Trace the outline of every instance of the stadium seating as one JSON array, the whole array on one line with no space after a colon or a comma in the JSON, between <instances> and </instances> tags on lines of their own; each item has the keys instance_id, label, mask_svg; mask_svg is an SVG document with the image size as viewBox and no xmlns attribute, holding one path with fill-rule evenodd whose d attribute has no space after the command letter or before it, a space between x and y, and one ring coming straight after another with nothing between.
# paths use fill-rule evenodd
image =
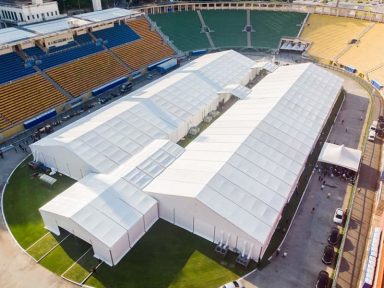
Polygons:
<instances>
[{"instance_id":1,"label":"stadium seating","mask_svg":"<svg viewBox=\"0 0 384 288\"><path fill-rule=\"evenodd\" d=\"M42 69L46 69L80 58L103 50L103 46L98 46L91 42L91 43L84 44L80 46L76 46L60 52L46 54L38 59L41 60L41 63L37 63L37 66Z\"/></svg>"},{"instance_id":2,"label":"stadium seating","mask_svg":"<svg viewBox=\"0 0 384 288\"><path fill-rule=\"evenodd\" d=\"M18 57L20 56L13 52L12 53L4 54L5 55L0 55L0 84L8 82L27 75L32 74L36 72L32 67L26 68L24 67L24 63L21 57Z\"/></svg>"},{"instance_id":3,"label":"stadium seating","mask_svg":"<svg viewBox=\"0 0 384 288\"><path fill-rule=\"evenodd\" d=\"M163 43L162 39L158 33L150 30L150 25L146 19L141 18L136 20L130 21L128 24L136 33L140 35L141 39L131 43L117 47L112 49L115 54L126 63L130 67L134 70L142 68L148 65L170 56L174 54L174 51L167 45Z\"/></svg>"},{"instance_id":4,"label":"stadium seating","mask_svg":"<svg viewBox=\"0 0 384 288\"><path fill-rule=\"evenodd\" d=\"M129 71L114 59L107 51L99 53L60 66L51 69L45 72L62 87L74 96L78 96L96 87L107 83L119 77L119 76L128 75Z\"/></svg>"},{"instance_id":5,"label":"stadium seating","mask_svg":"<svg viewBox=\"0 0 384 288\"><path fill-rule=\"evenodd\" d=\"M117 23L114 27L101 30L92 32L93 34L96 38L100 38L107 41L105 45L109 48L110 48L131 42L140 38L135 32L126 25L125 24L117 25Z\"/></svg>"},{"instance_id":6,"label":"stadium seating","mask_svg":"<svg viewBox=\"0 0 384 288\"><path fill-rule=\"evenodd\" d=\"M161 14L149 15L152 20L159 26L164 34L170 37L176 47L183 51L190 51L198 49L209 48L210 45L206 36L205 33L201 33L201 25L200 21L196 12L192 11L185 12L181 12L169 13Z\"/></svg>"},{"instance_id":7,"label":"stadium seating","mask_svg":"<svg viewBox=\"0 0 384 288\"><path fill-rule=\"evenodd\" d=\"M5 119L4 119L2 115L0 115L0 130L1 130L11 125L12 123L9 121Z\"/></svg>"},{"instance_id":8,"label":"stadium seating","mask_svg":"<svg viewBox=\"0 0 384 288\"><path fill-rule=\"evenodd\" d=\"M367 21L349 18L324 15L312 14L309 18L301 36L302 39L306 41L313 42L308 52L312 56L322 59L332 60L333 59L348 46L348 44L352 39L356 39L371 23Z\"/></svg>"},{"instance_id":9,"label":"stadium seating","mask_svg":"<svg viewBox=\"0 0 384 288\"><path fill-rule=\"evenodd\" d=\"M382 40L384 35L384 24L380 23L374 24L369 24L374 26L371 26L355 45L354 45L339 58L338 61L341 64L354 67L361 73L366 73L370 70L373 69L379 65L384 65L384 41Z\"/></svg>"},{"instance_id":10,"label":"stadium seating","mask_svg":"<svg viewBox=\"0 0 384 288\"><path fill-rule=\"evenodd\" d=\"M87 33L80 35L74 37L74 39L77 43L82 44L88 43L93 41L92 40L91 36Z\"/></svg>"},{"instance_id":11,"label":"stadium seating","mask_svg":"<svg viewBox=\"0 0 384 288\"><path fill-rule=\"evenodd\" d=\"M23 51L28 55L26 56L30 56L30 57L43 55L46 53L37 46L33 46L35 47L26 48L28 49L23 49Z\"/></svg>"},{"instance_id":12,"label":"stadium seating","mask_svg":"<svg viewBox=\"0 0 384 288\"><path fill-rule=\"evenodd\" d=\"M11 83L0 86L0 115L13 124L19 123L29 118L45 111L48 109L65 102L68 99L63 95L50 83L39 74L34 75L18 80Z\"/></svg>"},{"instance_id":13,"label":"stadium seating","mask_svg":"<svg viewBox=\"0 0 384 288\"><path fill-rule=\"evenodd\" d=\"M262 11L251 11L251 24L254 30L252 34L252 46L256 48L277 48L281 37L285 36L289 36L296 37L299 31L306 16L304 13L284 12Z\"/></svg>"},{"instance_id":14,"label":"stadium seating","mask_svg":"<svg viewBox=\"0 0 384 288\"><path fill-rule=\"evenodd\" d=\"M212 39L216 47L243 47L247 46L247 33L242 31L246 25L246 11L231 11L209 10L203 10L201 12L206 25L215 32L210 33Z\"/></svg>"},{"instance_id":15,"label":"stadium seating","mask_svg":"<svg viewBox=\"0 0 384 288\"><path fill-rule=\"evenodd\" d=\"M70 48L74 47L78 45L75 41L71 41L66 44L61 46L53 46L49 47L48 52L51 53L62 51L67 49Z\"/></svg>"}]
</instances>

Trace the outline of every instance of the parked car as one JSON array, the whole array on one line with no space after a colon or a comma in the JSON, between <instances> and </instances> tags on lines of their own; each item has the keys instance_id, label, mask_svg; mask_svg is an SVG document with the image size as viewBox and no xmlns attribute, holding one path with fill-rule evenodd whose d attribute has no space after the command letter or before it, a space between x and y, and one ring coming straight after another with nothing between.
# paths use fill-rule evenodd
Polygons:
<instances>
[{"instance_id":1,"label":"parked car","mask_svg":"<svg viewBox=\"0 0 384 288\"><path fill-rule=\"evenodd\" d=\"M132 90L132 86L133 86L131 82L127 82L129 83L123 84L120 88L120 93L125 93L131 90Z\"/></svg>"},{"instance_id":2,"label":"parked car","mask_svg":"<svg viewBox=\"0 0 384 288\"><path fill-rule=\"evenodd\" d=\"M340 237L339 229L335 227L335 228L332 229L331 232L330 236L328 238L328 243L334 246L335 246L339 243Z\"/></svg>"},{"instance_id":3,"label":"parked car","mask_svg":"<svg viewBox=\"0 0 384 288\"><path fill-rule=\"evenodd\" d=\"M327 245L324 249L323 255L322 257L322 261L323 263L328 265L332 263L333 262L334 254L334 249L332 245Z\"/></svg>"},{"instance_id":4,"label":"parked car","mask_svg":"<svg viewBox=\"0 0 384 288\"><path fill-rule=\"evenodd\" d=\"M370 131L375 131L376 133L376 131L378 127L377 128L378 124L378 121L372 121L372 123L370 127Z\"/></svg>"},{"instance_id":5,"label":"parked car","mask_svg":"<svg viewBox=\"0 0 384 288\"><path fill-rule=\"evenodd\" d=\"M376 135L376 131L372 130L370 130L369 133L368 137L368 141L374 142L375 140Z\"/></svg>"},{"instance_id":6,"label":"parked car","mask_svg":"<svg viewBox=\"0 0 384 288\"><path fill-rule=\"evenodd\" d=\"M241 288L243 287L240 281L239 280L233 281L225 284L219 287L222 288L234 288L241 287Z\"/></svg>"},{"instance_id":7,"label":"parked car","mask_svg":"<svg viewBox=\"0 0 384 288\"><path fill-rule=\"evenodd\" d=\"M319 272L315 288L326 288L328 286L329 278L329 273L323 270Z\"/></svg>"},{"instance_id":8,"label":"parked car","mask_svg":"<svg viewBox=\"0 0 384 288\"><path fill-rule=\"evenodd\" d=\"M343 223L344 215L344 210L343 212L342 208L337 208L334 214L334 218L333 219L334 223L341 225Z\"/></svg>"}]
</instances>

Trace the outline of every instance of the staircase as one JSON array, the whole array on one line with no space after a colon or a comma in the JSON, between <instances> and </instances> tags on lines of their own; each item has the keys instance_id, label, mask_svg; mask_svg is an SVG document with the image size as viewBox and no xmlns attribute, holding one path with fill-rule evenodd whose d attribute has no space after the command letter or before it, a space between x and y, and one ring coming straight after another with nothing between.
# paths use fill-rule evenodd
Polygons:
<instances>
[{"instance_id":1,"label":"staircase","mask_svg":"<svg viewBox=\"0 0 384 288\"><path fill-rule=\"evenodd\" d=\"M204 32L209 42L212 49L215 49L215 46L211 37L210 33L207 31L209 31L209 27L206 24L204 20L200 10L198 10L196 11L200 20L202 27L202 32Z\"/></svg>"},{"instance_id":2,"label":"staircase","mask_svg":"<svg viewBox=\"0 0 384 288\"><path fill-rule=\"evenodd\" d=\"M375 23L373 23L369 25L354 39L358 40L354 43L353 44L349 44L341 51L334 57L333 61L335 61L335 62L340 58L350 49L358 43L359 43L360 39L377 24Z\"/></svg>"},{"instance_id":3,"label":"staircase","mask_svg":"<svg viewBox=\"0 0 384 288\"><path fill-rule=\"evenodd\" d=\"M44 78L48 81L59 91L65 96L69 99L67 100L73 100L74 98L73 96L64 89L57 83L51 78L43 71L38 67L36 65L32 67Z\"/></svg>"},{"instance_id":4,"label":"staircase","mask_svg":"<svg viewBox=\"0 0 384 288\"><path fill-rule=\"evenodd\" d=\"M251 31L246 31L247 35L247 48L251 48L252 46L251 35ZM251 27L250 14L250 10L246 10L246 23L247 27ZM252 28L251 30L253 30Z\"/></svg>"}]
</instances>

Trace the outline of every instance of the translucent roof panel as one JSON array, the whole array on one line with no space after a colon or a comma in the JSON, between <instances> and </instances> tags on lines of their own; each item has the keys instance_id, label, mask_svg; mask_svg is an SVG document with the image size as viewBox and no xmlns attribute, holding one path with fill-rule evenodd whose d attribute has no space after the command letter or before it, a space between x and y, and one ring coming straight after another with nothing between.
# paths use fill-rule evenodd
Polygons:
<instances>
[{"instance_id":1,"label":"translucent roof panel","mask_svg":"<svg viewBox=\"0 0 384 288\"><path fill-rule=\"evenodd\" d=\"M32 32L26 31L18 28L13 27L9 28L0 29L0 45L2 45L14 42L25 40L32 37L36 36L36 34Z\"/></svg>"},{"instance_id":2,"label":"translucent roof panel","mask_svg":"<svg viewBox=\"0 0 384 288\"><path fill-rule=\"evenodd\" d=\"M56 20L48 21L47 21L35 24L32 24L23 26L23 29L34 32L38 34L47 34L59 32L68 30L74 27L75 26L77 27L86 25L90 23L90 22L85 20L79 19L72 17L67 17Z\"/></svg>"},{"instance_id":3,"label":"translucent roof panel","mask_svg":"<svg viewBox=\"0 0 384 288\"><path fill-rule=\"evenodd\" d=\"M124 17L131 17L140 15L141 13L137 11L133 10L121 9L122 8L113 7L115 8L106 9L98 11L81 14L74 16L75 17L80 19L87 20L93 22L99 22L104 21L111 20Z\"/></svg>"}]
</instances>

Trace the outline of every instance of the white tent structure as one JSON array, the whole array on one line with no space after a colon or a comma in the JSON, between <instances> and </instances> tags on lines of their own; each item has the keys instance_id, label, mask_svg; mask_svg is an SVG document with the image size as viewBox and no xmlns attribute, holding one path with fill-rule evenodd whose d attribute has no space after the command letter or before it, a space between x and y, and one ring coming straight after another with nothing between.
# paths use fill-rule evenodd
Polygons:
<instances>
[{"instance_id":1,"label":"white tent structure","mask_svg":"<svg viewBox=\"0 0 384 288\"><path fill-rule=\"evenodd\" d=\"M240 251L250 258L257 259L262 256L277 225L284 206L291 196L305 167L307 159L315 145L342 88L342 80L330 73L312 64L302 64L293 66L281 67L266 77L254 87L248 97L236 103L188 146L183 154L143 190L159 201L159 217L216 243L226 243L230 249Z\"/></svg>"},{"instance_id":2,"label":"white tent structure","mask_svg":"<svg viewBox=\"0 0 384 288\"><path fill-rule=\"evenodd\" d=\"M318 161L324 163L331 164L346 168L355 172L357 172L359 168L362 152L359 150L346 147L343 145L338 145L330 143L325 143L319 156Z\"/></svg>"},{"instance_id":3,"label":"white tent structure","mask_svg":"<svg viewBox=\"0 0 384 288\"><path fill-rule=\"evenodd\" d=\"M230 94L222 95L217 93L230 84L247 84L251 77L251 68L254 62L248 58L236 52L230 50L223 52L209 54L199 58L163 77L133 92L121 99L75 122L35 143L30 146L35 160L40 161L60 172L78 181L89 173L106 173L120 165L138 152L155 139L167 139L176 142L186 135L191 127L198 125L209 112L217 109L219 102L228 100Z\"/></svg>"},{"instance_id":4,"label":"white tent structure","mask_svg":"<svg viewBox=\"0 0 384 288\"><path fill-rule=\"evenodd\" d=\"M126 97L50 135L31 146L35 159L44 163L73 178L81 180L39 209L46 228L55 233L60 233L59 227L64 228L80 238L92 244L96 257L111 265L116 265L121 259L159 217L216 243L225 243L229 249L240 251L248 257L256 260L262 256L278 223L283 208L295 189L299 178L339 95L342 88L342 79L312 64L304 64L281 67L264 78L251 90L244 87L249 79L253 62L232 51L207 55L171 73L166 77L140 89ZM242 98L184 149L175 144L192 126L198 123L227 96L220 95L219 91L236 91Z\"/></svg>"},{"instance_id":5,"label":"white tent structure","mask_svg":"<svg viewBox=\"0 0 384 288\"><path fill-rule=\"evenodd\" d=\"M45 224L45 228L58 235L60 234L59 227L63 228L92 245L95 257L102 260L111 266L116 265L131 248L158 219L158 212L157 201L140 190L159 174L179 156L183 153L183 148L167 140L155 140L135 156L107 174L97 174L91 173L39 209Z\"/></svg>"}]
</instances>

